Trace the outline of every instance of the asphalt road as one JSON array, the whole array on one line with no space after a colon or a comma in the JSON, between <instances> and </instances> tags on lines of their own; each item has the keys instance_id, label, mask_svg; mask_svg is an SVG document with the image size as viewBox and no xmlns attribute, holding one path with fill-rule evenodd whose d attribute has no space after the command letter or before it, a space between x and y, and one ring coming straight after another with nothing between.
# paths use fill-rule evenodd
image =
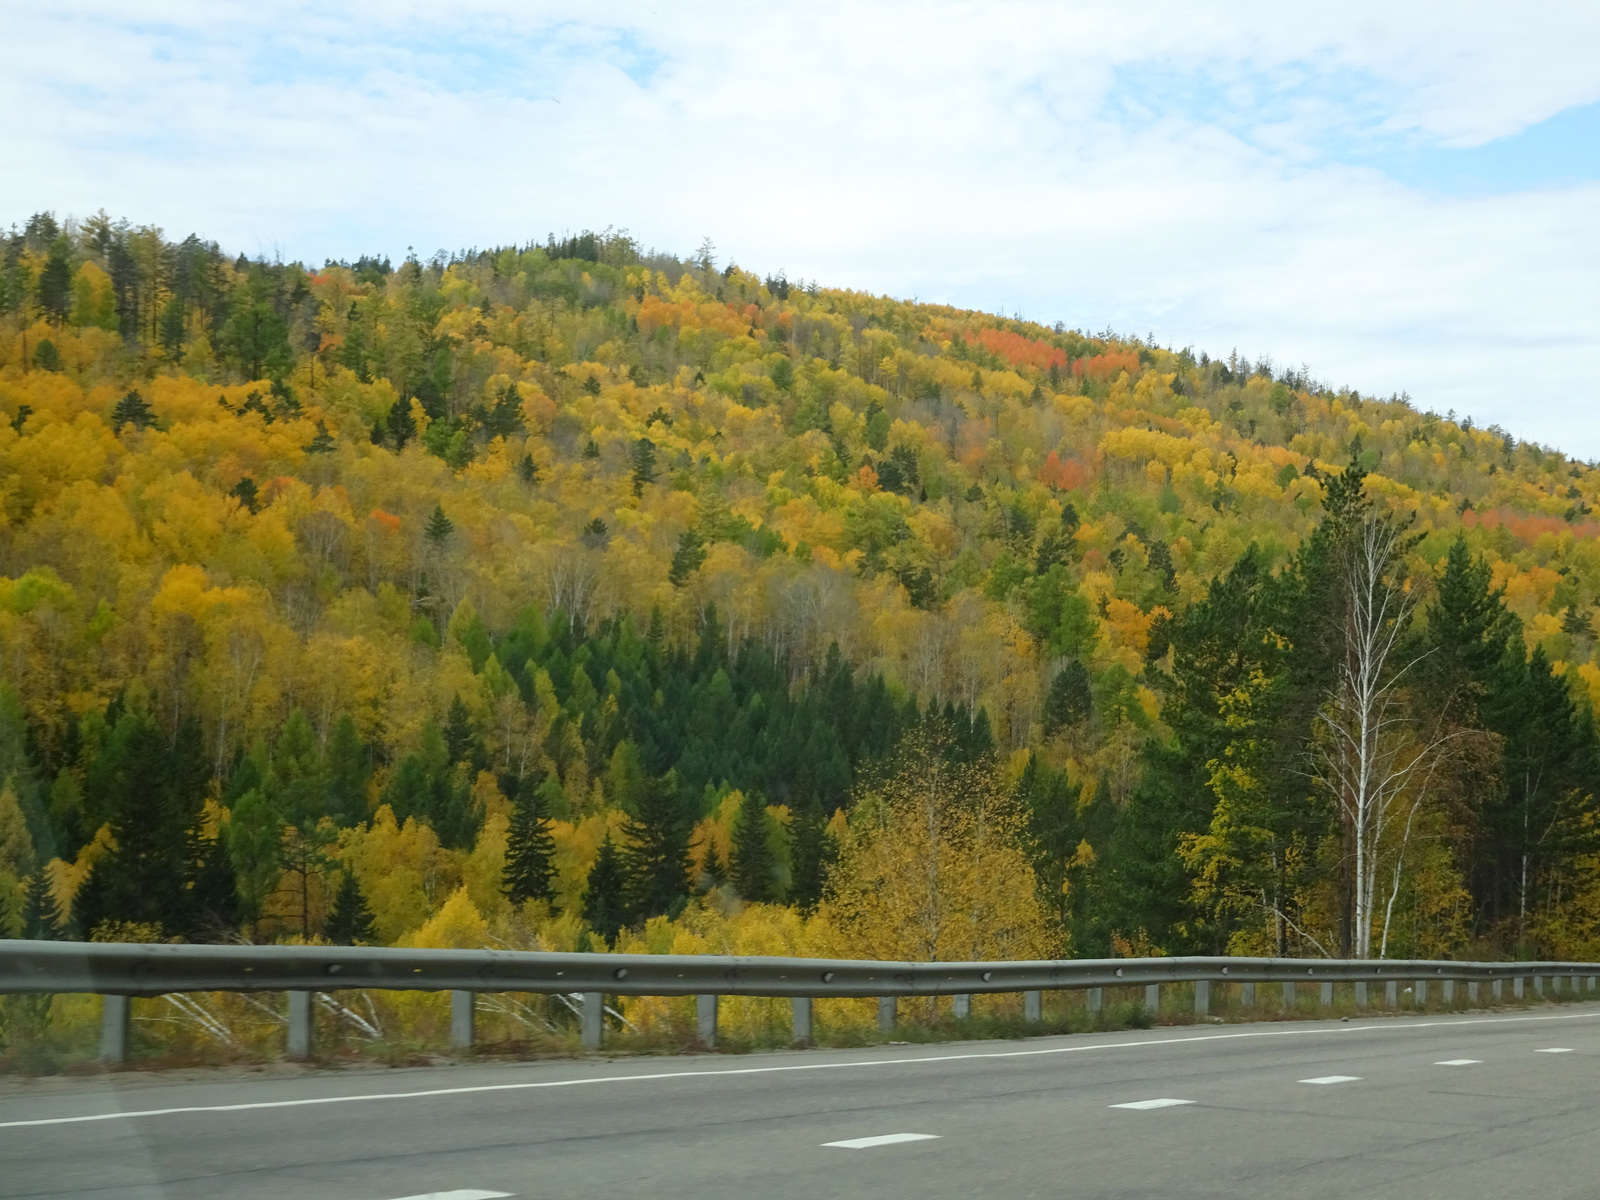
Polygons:
<instances>
[{"instance_id":1,"label":"asphalt road","mask_svg":"<svg viewBox=\"0 0 1600 1200\"><path fill-rule=\"evenodd\" d=\"M0 1197L303 1197L313 1200L393 1200L424 1195L552 1197L1091 1197L1347 1197L1377 1187L1412 1200L1537 1195L1544 1199L1600 1195L1600 1004L1576 1004L1518 1013L1159 1029L1132 1033L938 1046L314 1074L288 1078L168 1080L131 1074L71 1082L9 1083L0 1093ZM897 1138L854 1147L828 1144Z\"/></svg>"}]
</instances>

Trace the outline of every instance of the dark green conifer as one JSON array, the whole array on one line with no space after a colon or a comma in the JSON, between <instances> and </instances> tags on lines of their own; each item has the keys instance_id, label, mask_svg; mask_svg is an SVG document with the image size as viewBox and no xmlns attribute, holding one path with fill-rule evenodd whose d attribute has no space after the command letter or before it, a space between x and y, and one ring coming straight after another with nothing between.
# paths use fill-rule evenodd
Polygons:
<instances>
[{"instance_id":1,"label":"dark green conifer","mask_svg":"<svg viewBox=\"0 0 1600 1200\"><path fill-rule=\"evenodd\" d=\"M582 915L591 928L609 944L614 944L618 934L629 923L628 878L621 854L608 833L601 844L594 864L588 876Z\"/></svg>"},{"instance_id":2,"label":"dark green conifer","mask_svg":"<svg viewBox=\"0 0 1600 1200\"><path fill-rule=\"evenodd\" d=\"M540 811L538 787L532 776L525 776L518 783L515 802L508 831L505 876L505 894L514 903L550 898L554 874L553 857L555 848L548 821Z\"/></svg>"}]
</instances>

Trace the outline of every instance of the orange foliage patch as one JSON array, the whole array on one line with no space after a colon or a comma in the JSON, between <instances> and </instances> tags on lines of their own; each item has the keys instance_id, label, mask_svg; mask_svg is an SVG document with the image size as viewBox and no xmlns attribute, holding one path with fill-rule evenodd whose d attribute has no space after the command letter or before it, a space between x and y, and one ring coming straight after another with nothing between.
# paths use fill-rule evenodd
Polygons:
<instances>
[{"instance_id":1,"label":"orange foliage patch","mask_svg":"<svg viewBox=\"0 0 1600 1200\"><path fill-rule=\"evenodd\" d=\"M984 328L977 331L975 337L970 334L966 335L967 345L978 343L988 350L1005 358L1014 365L1027 365L1046 371L1051 365L1065 366L1068 360L1064 351L1043 341L1028 338L1007 330L992 328Z\"/></svg>"},{"instance_id":2,"label":"orange foliage patch","mask_svg":"<svg viewBox=\"0 0 1600 1200\"><path fill-rule=\"evenodd\" d=\"M1558 534L1568 532L1579 538L1593 538L1600 534L1600 523L1589 521L1570 524L1560 517L1541 515L1518 514L1507 509L1501 508L1481 513L1469 508L1462 516L1463 525L1467 528L1481 527L1490 529L1504 527L1520 542L1530 544L1544 533Z\"/></svg>"},{"instance_id":3,"label":"orange foliage patch","mask_svg":"<svg viewBox=\"0 0 1600 1200\"><path fill-rule=\"evenodd\" d=\"M1039 471L1039 481L1056 490L1071 491L1080 487L1088 481L1088 469L1076 459L1070 458L1064 462L1060 460L1056 451L1051 451Z\"/></svg>"},{"instance_id":4,"label":"orange foliage patch","mask_svg":"<svg viewBox=\"0 0 1600 1200\"><path fill-rule=\"evenodd\" d=\"M398 533L401 523L400 518L381 509L374 508L369 515L372 520L376 522L389 533Z\"/></svg>"},{"instance_id":5,"label":"orange foliage patch","mask_svg":"<svg viewBox=\"0 0 1600 1200\"><path fill-rule=\"evenodd\" d=\"M1125 370L1132 374L1138 371L1139 365L1138 355L1134 352L1113 352L1075 360L1072 365L1073 373L1097 381L1112 379Z\"/></svg>"}]
</instances>

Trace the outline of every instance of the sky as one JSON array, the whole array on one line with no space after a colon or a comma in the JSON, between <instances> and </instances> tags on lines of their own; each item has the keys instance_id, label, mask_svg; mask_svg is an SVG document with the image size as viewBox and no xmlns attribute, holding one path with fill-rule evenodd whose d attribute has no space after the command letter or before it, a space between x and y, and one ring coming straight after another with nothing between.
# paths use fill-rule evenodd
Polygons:
<instances>
[{"instance_id":1,"label":"sky","mask_svg":"<svg viewBox=\"0 0 1600 1200\"><path fill-rule=\"evenodd\" d=\"M734 3L347 0L337 4L66 0L28 6L10 2L0 55L0 222L106 211L248 253L309 262L505 244L611 225L650 247L687 255L709 236L720 261L838 286L957 305L1308 368L1313 378L1460 414L1589 459L1600 458L1600 4L1582 3L1200 2Z\"/></svg>"}]
</instances>

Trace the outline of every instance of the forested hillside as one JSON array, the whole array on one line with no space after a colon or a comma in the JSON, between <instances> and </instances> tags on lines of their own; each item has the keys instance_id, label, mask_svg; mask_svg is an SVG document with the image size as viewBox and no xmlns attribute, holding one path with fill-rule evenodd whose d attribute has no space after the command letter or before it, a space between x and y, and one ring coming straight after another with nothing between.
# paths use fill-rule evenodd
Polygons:
<instances>
[{"instance_id":1,"label":"forested hillside","mask_svg":"<svg viewBox=\"0 0 1600 1200\"><path fill-rule=\"evenodd\" d=\"M730 263L656 255L612 232L405 262L262 262L101 216L64 226L41 214L2 241L0 344L0 923L23 937L273 939L958 957L1178 953L1542 956L1600 955L1594 699L1600 472L1506 433L1313 382L1305 371L762 276Z\"/></svg>"}]
</instances>

